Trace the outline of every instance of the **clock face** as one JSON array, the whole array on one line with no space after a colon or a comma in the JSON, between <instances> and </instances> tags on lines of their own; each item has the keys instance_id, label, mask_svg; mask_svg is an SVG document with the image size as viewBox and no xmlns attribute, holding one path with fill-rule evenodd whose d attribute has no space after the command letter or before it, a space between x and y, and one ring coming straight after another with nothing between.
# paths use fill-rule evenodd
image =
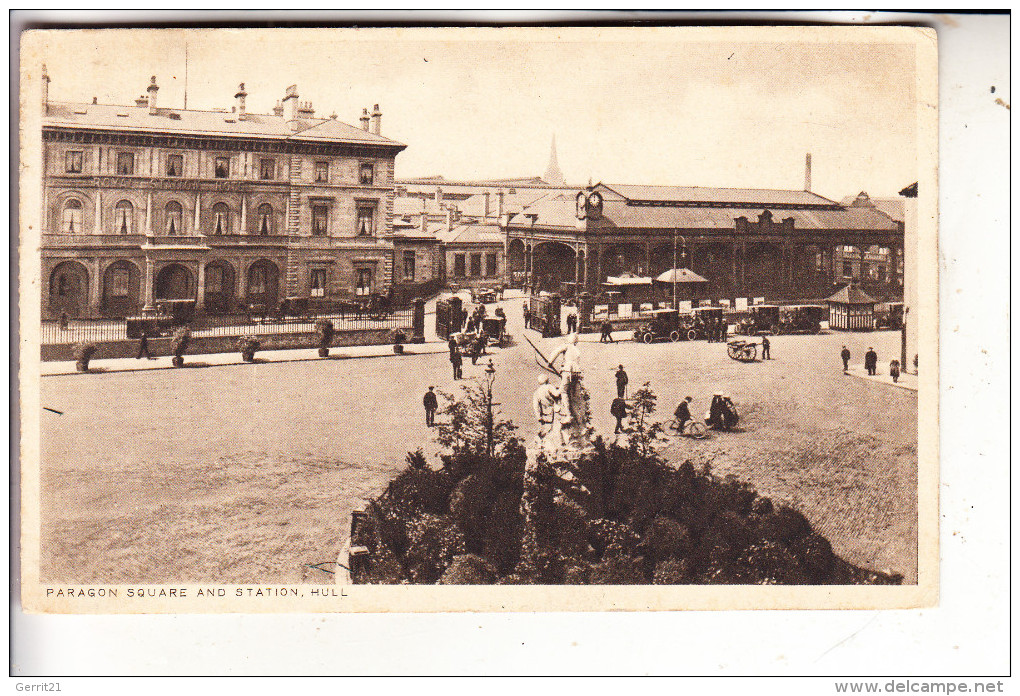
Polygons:
<instances>
[{"instance_id":1,"label":"clock face","mask_svg":"<svg viewBox=\"0 0 1020 696\"><path fill-rule=\"evenodd\" d=\"M599 193L595 192L588 197L590 215L597 216L601 216L603 200L602 197Z\"/></svg>"},{"instance_id":2,"label":"clock face","mask_svg":"<svg viewBox=\"0 0 1020 696\"><path fill-rule=\"evenodd\" d=\"M576 199L576 217L579 219L584 219L586 216L586 197L584 192L578 192Z\"/></svg>"}]
</instances>

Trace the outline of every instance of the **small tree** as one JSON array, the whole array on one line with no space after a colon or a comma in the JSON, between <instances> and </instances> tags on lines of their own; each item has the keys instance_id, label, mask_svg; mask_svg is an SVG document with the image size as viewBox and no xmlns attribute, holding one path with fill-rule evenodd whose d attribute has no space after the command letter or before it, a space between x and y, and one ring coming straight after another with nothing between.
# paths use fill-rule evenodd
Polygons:
<instances>
[{"instance_id":1,"label":"small tree","mask_svg":"<svg viewBox=\"0 0 1020 696\"><path fill-rule=\"evenodd\" d=\"M440 396L446 403L441 411L449 417L448 421L439 424L437 438L440 444L452 451L456 455L467 453L476 455L485 453L491 456L503 451L511 441L516 441L514 433L517 429L511 421L499 418L499 412L493 410L491 391L479 381L462 386L462 398L458 400L453 396L444 392L439 392Z\"/></svg>"},{"instance_id":2,"label":"small tree","mask_svg":"<svg viewBox=\"0 0 1020 696\"><path fill-rule=\"evenodd\" d=\"M335 334L335 328L332 321L321 319L315 323L315 330L318 337L318 353L319 357L328 357L329 353L329 349Z\"/></svg>"},{"instance_id":3,"label":"small tree","mask_svg":"<svg viewBox=\"0 0 1020 696\"><path fill-rule=\"evenodd\" d=\"M642 387L634 392L631 421L634 427L634 435L631 439L631 445L643 458L654 453L654 445L664 431L663 424L658 421L652 422L650 417L656 410L657 396L650 386L650 382L645 382Z\"/></svg>"}]
</instances>

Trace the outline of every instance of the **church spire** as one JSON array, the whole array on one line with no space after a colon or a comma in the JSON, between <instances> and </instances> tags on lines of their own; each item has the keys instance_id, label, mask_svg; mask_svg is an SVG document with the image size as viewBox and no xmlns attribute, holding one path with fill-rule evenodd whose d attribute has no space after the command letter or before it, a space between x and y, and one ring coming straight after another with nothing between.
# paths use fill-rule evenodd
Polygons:
<instances>
[{"instance_id":1,"label":"church spire","mask_svg":"<svg viewBox=\"0 0 1020 696\"><path fill-rule=\"evenodd\" d=\"M565 183L563 174L559 167L556 146L555 134L553 134L551 143L550 158L543 179L549 184L559 186L563 186Z\"/></svg>"}]
</instances>

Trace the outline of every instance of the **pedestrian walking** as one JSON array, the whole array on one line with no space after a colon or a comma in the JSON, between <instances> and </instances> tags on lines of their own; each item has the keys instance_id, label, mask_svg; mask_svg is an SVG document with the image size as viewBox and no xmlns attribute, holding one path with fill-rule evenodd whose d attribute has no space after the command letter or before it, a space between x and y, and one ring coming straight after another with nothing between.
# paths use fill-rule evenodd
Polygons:
<instances>
[{"instance_id":1,"label":"pedestrian walking","mask_svg":"<svg viewBox=\"0 0 1020 696\"><path fill-rule=\"evenodd\" d=\"M900 375L900 365L899 360L893 359L890 363L890 375L894 383L897 383Z\"/></svg>"},{"instance_id":2,"label":"pedestrian walking","mask_svg":"<svg viewBox=\"0 0 1020 696\"><path fill-rule=\"evenodd\" d=\"M610 321L607 319L601 324L601 330L600 343L616 343L612 336L613 327Z\"/></svg>"},{"instance_id":3,"label":"pedestrian walking","mask_svg":"<svg viewBox=\"0 0 1020 696\"><path fill-rule=\"evenodd\" d=\"M628 376L621 363L616 374L616 383L618 395L618 398L625 398L626 394L626 390L629 382Z\"/></svg>"},{"instance_id":4,"label":"pedestrian walking","mask_svg":"<svg viewBox=\"0 0 1020 696\"><path fill-rule=\"evenodd\" d=\"M153 359L150 354L148 344L148 329L143 328L139 343L139 348L135 359L140 359L144 356L146 359L151 360Z\"/></svg>"},{"instance_id":5,"label":"pedestrian walking","mask_svg":"<svg viewBox=\"0 0 1020 696\"><path fill-rule=\"evenodd\" d=\"M762 336L762 356L763 360L767 360L771 359L770 352L770 344L769 340L766 336Z\"/></svg>"},{"instance_id":6,"label":"pedestrian walking","mask_svg":"<svg viewBox=\"0 0 1020 696\"><path fill-rule=\"evenodd\" d=\"M865 354L865 368L869 376L873 376L876 375L878 357L872 346L868 350Z\"/></svg>"},{"instance_id":7,"label":"pedestrian walking","mask_svg":"<svg viewBox=\"0 0 1020 696\"><path fill-rule=\"evenodd\" d=\"M526 301L523 305L523 310L524 324L525 328L531 328L531 320L532 314L528 303Z\"/></svg>"},{"instance_id":8,"label":"pedestrian walking","mask_svg":"<svg viewBox=\"0 0 1020 696\"><path fill-rule=\"evenodd\" d=\"M851 354L848 348L844 345L840 353L843 364L843 370L844 374L848 373L849 363L851 358Z\"/></svg>"},{"instance_id":9,"label":"pedestrian walking","mask_svg":"<svg viewBox=\"0 0 1020 696\"><path fill-rule=\"evenodd\" d=\"M611 405L610 412L616 419L616 426L614 432L615 435L625 430L622 421L627 415L626 401L622 398L619 397L614 399Z\"/></svg>"},{"instance_id":10,"label":"pedestrian walking","mask_svg":"<svg viewBox=\"0 0 1020 696\"><path fill-rule=\"evenodd\" d=\"M438 403L436 395L434 391L434 386L429 386L427 391L423 397L423 404L425 412L426 425L431 428L435 423L435 414L438 408Z\"/></svg>"},{"instance_id":11,"label":"pedestrian walking","mask_svg":"<svg viewBox=\"0 0 1020 696\"><path fill-rule=\"evenodd\" d=\"M462 378L462 356L459 349L455 349L453 353L451 353L450 359L453 370L453 377L456 381Z\"/></svg>"}]
</instances>

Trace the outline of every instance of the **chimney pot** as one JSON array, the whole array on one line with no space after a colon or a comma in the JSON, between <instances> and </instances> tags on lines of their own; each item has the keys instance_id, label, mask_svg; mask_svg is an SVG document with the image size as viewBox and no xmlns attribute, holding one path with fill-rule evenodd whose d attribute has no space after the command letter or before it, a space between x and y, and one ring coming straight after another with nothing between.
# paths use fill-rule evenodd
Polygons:
<instances>
[{"instance_id":1,"label":"chimney pot","mask_svg":"<svg viewBox=\"0 0 1020 696\"><path fill-rule=\"evenodd\" d=\"M805 179L804 190L810 193L812 186L812 168L811 153L807 153L805 160Z\"/></svg>"},{"instance_id":2,"label":"chimney pot","mask_svg":"<svg viewBox=\"0 0 1020 696\"><path fill-rule=\"evenodd\" d=\"M364 131L369 131L370 125L370 117L367 108L364 108L362 114L360 118L361 126Z\"/></svg>"},{"instance_id":3,"label":"chimney pot","mask_svg":"<svg viewBox=\"0 0 1020 696\"><path fill-rule=\"evenodd\" d=\"M377 135L381 135L381 118L382 114L380 110L379 104L375 104L373 108L373 112L371 116L372 124L372 132Z\"/></svg>"}]
</instances>

